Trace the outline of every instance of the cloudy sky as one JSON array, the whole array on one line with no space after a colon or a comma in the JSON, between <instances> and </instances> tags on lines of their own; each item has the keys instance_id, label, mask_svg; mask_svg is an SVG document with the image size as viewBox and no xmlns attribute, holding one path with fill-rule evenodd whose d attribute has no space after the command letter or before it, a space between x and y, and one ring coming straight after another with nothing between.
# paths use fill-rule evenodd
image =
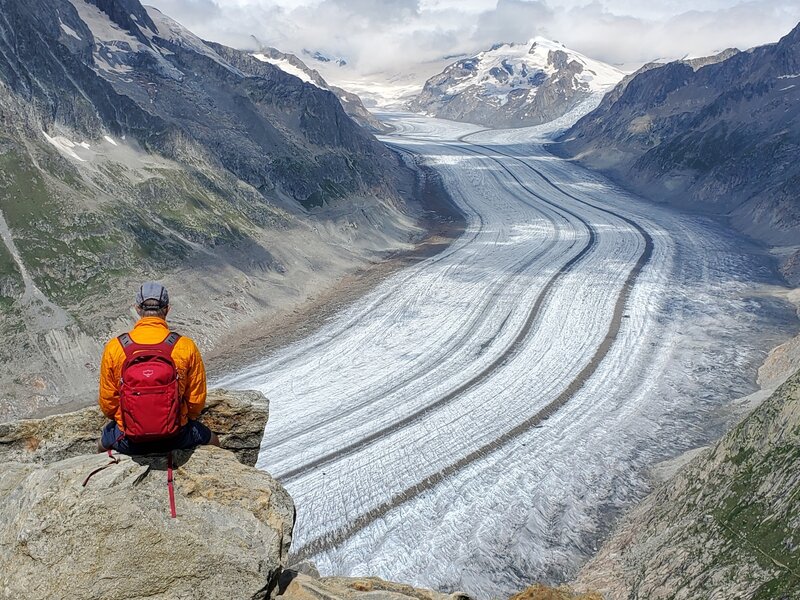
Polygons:
<instances>
[{"instance_id":1,"label":"cloudy sky","mask_svg":"<svg viewBox=\"0 0 800 600\"><path fill-rule=\"evenodd\" d=\"M399 72L440 57L475 52L501 41L524 41L538 34L556 40L589 56L631 68L651 59L706 55L731 46L743 49L777 40L800 21L800 0L448 0L145 0L205 38L239 47L252 47L252 34L266 44L297 53L305 48L344 58L361 74L389 71Z\"/></svg>"}]
</instances>

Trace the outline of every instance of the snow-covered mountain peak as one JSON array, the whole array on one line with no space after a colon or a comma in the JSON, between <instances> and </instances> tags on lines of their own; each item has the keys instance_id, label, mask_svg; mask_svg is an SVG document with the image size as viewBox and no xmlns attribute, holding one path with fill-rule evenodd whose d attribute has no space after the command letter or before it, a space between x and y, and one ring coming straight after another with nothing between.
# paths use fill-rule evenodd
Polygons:
<instances>
[{"instance_id":1,"label":"snow-covered mountain peak","mask_svg":"<svg viewBox=\"0 0 800 600\"><path fill-rule=\"evenodd\" d=\"M497 126L538 124L559 117L587 98L605 92L622 79L624 73L609 65L590 58L559 43L542 37L536 37L525 43L503 43L494 45L489 49L450 64L444 71L428 80L423 91L412 104L412 108L447 118Z\"/></svg>"},{"instance_id":2,"label":"snow-covered mountain peak","mask_svg":"<svg viewBox=\"0 0 800 600\"><path fill-rule=\"evenodd\" d=\"M591 92L604 91L614 85L623 77L623 73L610 65L591 59L582 54L567 48L564 44L538 36L525 43L515 43L497 44L489 50L481 52L474 56L454 63L448 70L465 69L466 73L462 74L448 92L455 92L477 84L486 84L488 92L502 93L521 88L538 88L546 78L566 69L574 71L574 86L586 89Z\"/></svg>"}]
</instances>

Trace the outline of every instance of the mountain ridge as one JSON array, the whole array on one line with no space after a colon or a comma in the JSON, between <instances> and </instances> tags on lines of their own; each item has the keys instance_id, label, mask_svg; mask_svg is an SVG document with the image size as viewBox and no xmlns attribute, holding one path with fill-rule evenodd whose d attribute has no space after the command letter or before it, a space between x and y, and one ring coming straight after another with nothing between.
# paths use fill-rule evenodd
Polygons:
<instances>
[{"instance_id":1,"label":"mountain ridge","mask_svg":"<svg viewBox=\"0 0 800 600\"><path fill-rule=\"evenodd\" d=\"M720 217L751 237L773 246L800 246L800 206L796 193L800 179L800 168L792 158L800 147L800 89L794 81L800 78L800 25L777 42L714 59L696 69L685 61L648 66L609 93L597 108L580 120L549 148L557 154L572 158L592 168L599 169L644 196ZM784 262L784 273L790 282L799 282L798 275L785 267L797 261L797 252L790 252Z\"/></svg>"},{"instance_id":2,"label":"mountain ridge","mask_svg":"<svg viewBox=\"0 0 800 600\"><path fill-rule=\"evenodd\" d=\"M131 302L117 291L135 288L143 279L160 279L175 292L177 325L207 348L264 312L284 310L389 251L407 248L422 235L414 172L402 160L349 118L332 92L310 85L239 50L205 42L155 9L146 9L136 0L43 0L34 4L0 0L0 239L0 331L6 341L0 355L9 368L0 373L0 420L88 397L103 341L128 326Z\"/></svg>"},{"instance_id":3,"label":"mountain ridge","mask_svg":"<svg viewBox=\"0 0 800 600\"><path fill-rule=\"evenodd\" d=\"M284 71L318 87L329 90L337 96L345 112L357 123L373 133L387 133L392 129L367 110L359 96L342 88L329 84L316 69L311 68L302 60L294 54L283 52L275 48L259 44L259 51L251 54L257 59L274 65Z\"/></svg>"}]
</instances>

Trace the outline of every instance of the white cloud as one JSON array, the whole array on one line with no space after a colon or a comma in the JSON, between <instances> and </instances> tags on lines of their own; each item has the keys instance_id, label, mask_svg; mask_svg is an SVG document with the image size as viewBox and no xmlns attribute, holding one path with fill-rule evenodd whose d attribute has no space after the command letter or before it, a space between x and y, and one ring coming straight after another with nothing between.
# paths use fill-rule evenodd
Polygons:
<instances>
[{"instance_id":1,"label":"white cloud","mask_svg":"<svg viewBox=\"0 0 800 600\"><path fill-rule=\"evenodd\" d=\"M148 0L154 5L204 38L239 47L253 47L251 36L286 51L299 52L306 48L345 58L355 70L363 74L386 70L403 71L419 63L461 53L473 53L500 41L524 41L537 34L553 38L590 56L613 63L633 65L657 58L706 55L728 47L746 48L778 40L800 21L800 3L796 0L668 0L657 2L642 0L216 0Z\"/></svg>"}]
</instances>

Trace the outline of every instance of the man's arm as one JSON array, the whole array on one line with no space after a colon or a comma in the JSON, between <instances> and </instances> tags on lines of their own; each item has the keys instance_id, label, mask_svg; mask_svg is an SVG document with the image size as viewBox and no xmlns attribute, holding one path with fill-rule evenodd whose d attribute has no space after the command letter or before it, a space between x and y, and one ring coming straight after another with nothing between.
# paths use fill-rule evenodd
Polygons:
<instances>
[{"instance_id":1,"label":"man's arm","mask_svg":"<svg viewBox=\"0 0 800 600\"><path fill-rule=\"evenodd\" d=\"M100 367L99 388L99 396L98 401L100 408L106 417L112 420L116 418L119 406L119 383L114 371L114 353L111 345L119 342L114 338L105 347Z\"/></svg>"},{"instance_id":2,"label":"man's arm","mask_svg":"<svg viewBox=\"0 0 800 600\"><path fill-rule=\"evenodd\" d=\"M188 418L192 420L197 420L205 405L207 392L207 388L206 375L203 361L199 351L192 341L192 356L187 373L187 380L185 394L188 410Z\"/></svg>"}]
</instances>

